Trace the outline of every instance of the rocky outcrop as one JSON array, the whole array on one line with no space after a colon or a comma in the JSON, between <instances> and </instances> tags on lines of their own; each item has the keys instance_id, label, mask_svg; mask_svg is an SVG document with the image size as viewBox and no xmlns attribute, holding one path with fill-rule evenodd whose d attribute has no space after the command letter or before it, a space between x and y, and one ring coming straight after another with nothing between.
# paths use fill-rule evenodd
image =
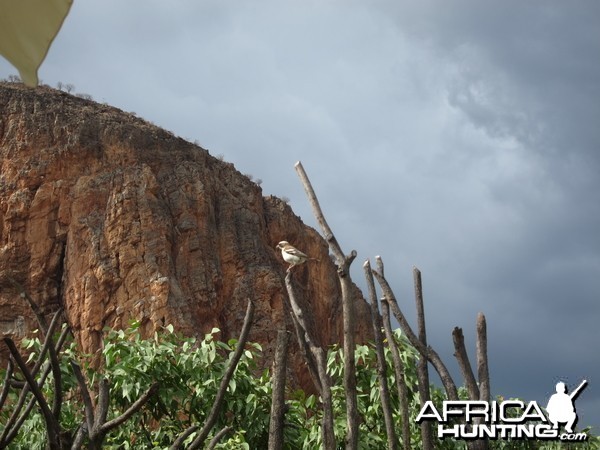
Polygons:
<instances>
[{"instance_id":1,"label":"rocky outcrop","mask_svg":"<svg viewBox=\"0 0 600 450\"><path fill-rule=\"evenodd\" d=\"M327 245L316 231L304 225L287 204L274 197L263 197L261 188L226 162L213 157L205 150L126 112L48 88L28 89L16 84L0 84L0 274L9 274L22 283L47 314L63 305L68 322L85 352L97 351L105 327L125 327L132 319L139 320L146 335L170 322L183 334L200 336L218 326L225 339L239 333L248 297L256 301L255 322L249 339L262 343L269 357L278 327L287 319L283 310L285 265L274 247L280 240L289 240L320 260L295 268L294 276L305 300L311 305L323 343L341 341L341 297L335 267L329 258ZM0 293L0 331L20 338L36 326L29 308L14 288L3 282ZM359 339L368 334L369 318L366 306L357 289ZM301 361L298 356L295 362L300 374Z\"/></svg>"}]
</instances>

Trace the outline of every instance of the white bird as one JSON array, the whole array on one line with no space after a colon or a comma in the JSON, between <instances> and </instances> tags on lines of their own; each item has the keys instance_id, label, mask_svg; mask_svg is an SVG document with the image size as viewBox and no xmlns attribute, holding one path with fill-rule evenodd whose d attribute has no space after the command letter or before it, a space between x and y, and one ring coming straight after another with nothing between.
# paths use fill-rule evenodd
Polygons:
<instances>
[{"instance_id":1,"label":"white bird","mask_svg":"<svg viewBox=\"0 0 600 450\"><path fill-rule=\"evenodd\" d=\"M318 259L309 257L304 253L299 250L290 244L286 241L280 241L276 247L276 248L281 250L282 258L283 256L284 261L288 262L290 265L287 271L289 271L295 266L303 263L308 260L316 260Z\"/></svg>"}]
</instances>

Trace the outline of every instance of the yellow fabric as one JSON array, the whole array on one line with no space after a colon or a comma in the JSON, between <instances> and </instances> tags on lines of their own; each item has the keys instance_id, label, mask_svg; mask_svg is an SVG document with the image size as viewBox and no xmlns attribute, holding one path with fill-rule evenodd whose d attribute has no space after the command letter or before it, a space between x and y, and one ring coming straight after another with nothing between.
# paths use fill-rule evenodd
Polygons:
<instances>
[{"instance_id":1,"label":"yellow fabric","mask_svg":"<svg viewBox=\"0 0 600 450\"><path fill-rule=\"evenodd\" d=\"M18 69L22 81L29 86L37 86L39 81L37 72L46 55L53 40L57 34L72 4L72 0L0 0L0 53Z\"/></svg>"}]
</instances>

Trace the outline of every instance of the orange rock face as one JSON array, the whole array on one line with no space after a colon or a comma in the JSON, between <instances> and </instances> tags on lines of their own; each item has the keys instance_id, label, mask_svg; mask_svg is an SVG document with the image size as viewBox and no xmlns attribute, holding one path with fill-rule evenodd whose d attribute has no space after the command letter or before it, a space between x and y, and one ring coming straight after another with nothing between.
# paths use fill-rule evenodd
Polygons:
<instances>
[{"instance_id":1,"label":"orange rock face","mask_svg":"<svg viewBox=\"0 0 600 450\"><path fill-rule=\"evenodd\" d=\"M314 312L317 328L323 343L340 342L342 334L340 289L334 264L329 259L327 245L317 232L303 224L286 203L274 197L263 197L259 187L229 164L214 158L205 150L122 111L47 88L29 89L13 84L0 84L0 275L9 274L19 281L48 315L63 305L68 322L85 353L98 350L104 327L125 327L132 320L139 320L148 335L168 323L184 334L200 336L218 326L224 338L238 336L248 298L256 302L255 320L249 339L263 344L268 364L278 329L290 321L283 310L285 264L274 247L282 239L298 245L309 255L319 258L293 270L302 297ZM37 326L27 304L9 284L0 281L0 331L19 339ZM357 288L357 332L359 340L371 333L367 307ZM307 377L298 354L293 359L299 379Z\"/></svg>"}]
</instances>

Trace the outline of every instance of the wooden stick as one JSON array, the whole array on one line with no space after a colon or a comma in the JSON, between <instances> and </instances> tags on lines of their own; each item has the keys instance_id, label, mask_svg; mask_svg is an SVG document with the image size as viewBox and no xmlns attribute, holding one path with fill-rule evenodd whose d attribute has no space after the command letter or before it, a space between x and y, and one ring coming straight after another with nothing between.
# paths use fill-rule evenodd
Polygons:
<instances>
[{"instance_id":1,"label":"wooden stick","mask_svg":"<svg viewBox=\"0 0 600 450\"><path fill-rule=\"evenodd\" d=\"M226 434L233 430L233 426L225 426L225 427L215 434L214 436L207 446L207 450L212 450Z\"/></svg>"},{"instance_id":2,"label":"wooden stick","mask_svg":"<svg viewBox=\"0 0 600 450\"><path fill-rule=\"evenodd\" d=\"M287 364L287 351L289 339L289 332L285 329L279 329L277 335L277 340L273 365L272 384L272 399L270 416L268 450L282 450L284 442L283 438L285 411L285 383Z\"/></svg>"},{"instance_id":3,"label":"wooden stick","mask_svg":"<svg viewBox=\"0 0 600 450\"><path fill-rule=\"evenodd\" d=\"M480 400L480 391L471 366L466 349L464 341L464 337L462 329L458 327L455 327L452 333L455 351L454 355L458 362L470 400Z\"/></svg>"},{"instance_id":4,"label":"wooden stick","mask_svg":"<svg viewBox=\"0 0 600 450\"><path fill-rule=\"evenodd\" d=\"M477 364L480 394L479 398L480 400L489 401L491 397L489 369L488 365L487 342L487 328L485 316L483 313L479 313L477 319L477 345L476 349L477 355Z\"/></svg>"},{"instance_id":5,"label":"wooden stick","mask_svg":"<svg viewBox=\"0 0 600 450\"><path fill-rule=\"evenodd\" d=\"M392 330L390 316L390 309L386 296L381 298L382 312L382 321L386 337L391 354L395 373L396 382L396 386L400 403L400 413L402 425L402 441L404 450L411 450L410 428L409 417L409 403L408 399L409 393L405 380L404 365L400 356L399 349ZM376 256L377 271L383 278L384 272L384 265L380 256Z\"/></svg>"},{"instance_id":6,"label":"wooden stick","mask_svg":"<svg viewBox=\"0 0 600 450\"><path fill-rule=\"evenodd\" d=\"M356 450L358 446L358 411L356 381L355 351L354 286L350 277L349 268L356 255L354 250L346 257L325 218L313 188L300 161L294 165L301 180L317 221L333 254L336 259L342 294L344 337L343 349L344 355L344 375L343 380L346 399L347 424L346 445L346 450Z\"/></svg>"},{"instance_id":7,"label":"wooden stick","mask_svg":"<svg viewBox=\"0 0 600 450\"><path fill-rule=\"evenodd\" d=\"M369 259L363 265L367 282L369 296L371 308L371 314L374 337L377 359L377 371L379 383L382 408L388 443L389 450L396 450L398 446L392 412L390 396L387 380L387 366L386 362L383 342L381 316L379 310L374 281Z\"/></svg>"},{"instance_id":8,"label":"wooden stick","mask_svg":"<svg viewBox=\"0 0 600 450\"><path fill-rule=\"evenodd\" d=\"M8 395L10 387L10 380L12 376L13 372L14 366L12 358L9 358L2 387L2 390L0 394L0 412Z\"/></svg>"},{"instance_id":9,"label":"wooden stick","mask_svg":"<svg viewBox=\"0 0 600 450\"><path fill-rule=\"evenodd\" d=\"M60 431L59 424L52 412L41 390L32 375L11 338L4 338L4 340L17 365L23 374L41 410L45 423L48 436L48 444L51 450L60 450Z\"/></svg>"},{"instance_id":10,"label":"wooden stick","mask_svg":"<svg viewBox=\"0 0 600 450\"><path fill-rule=\"evenodd\" d=\"M26 381L22 387L21 393L12 413L5 426L5 428L0 438L0 445L8 445L17 435L21 427L29 415L36 403L35 397L31 398L25 410L21 413L29 392L29 387ZM56 343L56 352L60 351L70 331L68 327L64 327ZM43 347L35 366L31 371L33 377L35 378L40 370L43 363L45 352ZM48 362L43 369L42 373L37 383L40 388L44 385L47 378L51 370L51 366ZM46 339L44 347L51 343Z\"/></svg>"},{"instance_id":11,"label":"wooden stick","mask_svg":"<svg viewBox=\"0 0 600 450\"><path fill-rule=\"evenodd\" d=\"M152 396L156 394L160 386L158 382L155 382L123 413L119 416L101 425L99 432L103 436L113 429L121 425L131 417L144 406L144 405ZM107 408L99 411L98 415L102 415L105 420ZM108 391L108 383L106 388Z\"/></svg>"},{"instance_id":12,"label":"wooden stick","mask_svg":"<svg viewBox=\"0 0 600 450\"><path fill-rule=\"evenodd\" d=\"M192 442L188 448L190 450L198 449L204 442L217 420L225 394L226 390L244 351L244 349L252 323L254 311L254 306L253 301L249 300L241 333L234 353L230 361L222 380L211 410L205 422L198 435Z\"/></svg>"},{"instance_id":13,"label":"wooden stick","mask_svg":"<svg viewBox=\"0 0 600 450\"><path fill-rule=\"evenodd\" d=\"M92 433L94 429L95 417L95 413L90 393L88 389L87 384L82 372L79 364L75 360L71 359L70 364L76 379L79 385L80 390L84 406L85 420L88 433Z\"/></svg>"},{"instance_id":14,"label":"wooden stick","mask_svg":"<svg viewBox=\"0 0 600 450\"><path fill-rule=\"evenodd\" d=\"M376 271L372 272L382 288L383 293L387 300L394 315L398 321L403 332L404 332L412 346L416 348L422 356L430 361L438 373L446 391L447 396L449 400L458 400L458 392L455 384L447 368L435 350L429 346L425 346L418 338L410 326L404 315L400 309L392 290L387 281L383 276Z\"/></svg>"},{"instance_id":15,"label":"wooden stick","mask_svg":"<svg viewBox=\"0 0 600 450\"><path fill-rule=\"evenodd\" d=\"M427 340L424 305L421 276L421 272L415 267L413 267L413 276L418 329L418 340L427 348ZM422 356L417 363L417 374L419 382L418 386L421 404L424 405L427 401L431 400L429 375L428 368L428 358ZM420 425L423 447L424 450L434 450L432 426L430 421L422 421Z\"/></svg>"},{"instance_id":16,"label":"wooden stick","mask_svg":"<svg viewBox=\"0 0 600 450\"><path fill-rule=\"evenodd\" d=\"M295 324L300 347L306 349L308 365L311 374L317 381L320 392L323 411L323 416L321 424L321 428L323 444L323 448L327 450L335 450L336 444L334 430L333 401L331 391L331 381L327 371L327 362L326 353L318 342L315 334L312 318L309 311L304 311L297 299L291 277L291 272L287 272L285 279L286 287L291 308L292 318ZM316 376L312 373L316 369Z\"/></svg>"}]
</instances>

